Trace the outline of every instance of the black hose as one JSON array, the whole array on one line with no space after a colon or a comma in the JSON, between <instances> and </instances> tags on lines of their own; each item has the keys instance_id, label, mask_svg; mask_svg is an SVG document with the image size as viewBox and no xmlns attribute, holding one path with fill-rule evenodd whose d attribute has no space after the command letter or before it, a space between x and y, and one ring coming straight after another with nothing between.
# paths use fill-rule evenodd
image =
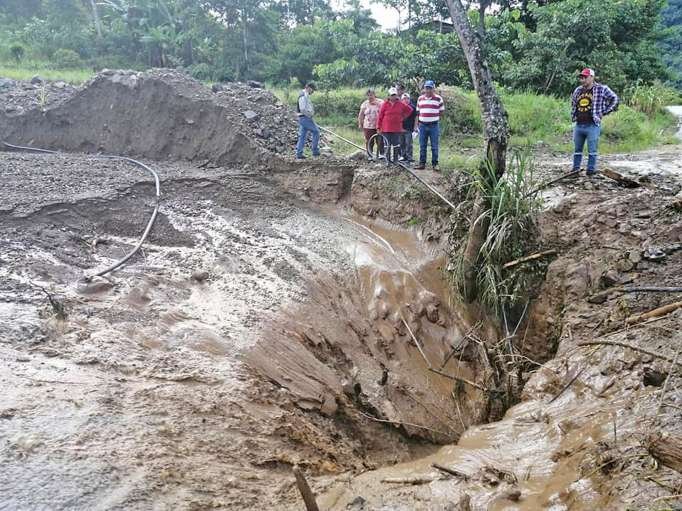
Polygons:
<instances>
[{"instance_id":1,"label":"black hose","mask_svg":"<svg viewBox=\"0 0 682 511\"><path fill-rule=\"evenodd\" d=\"M147 171L154 177L155 183L155 207L144 231L136 246L122 258L104 269L90 275L85 275L85 280L89 281L98 276L102 276L115 270L124 264L139 251L148 236L157 217L160 205L161 196L160 189L160 181L157 173L150 167L136 160L127 157L111 155L93 155L97 158L125 161L132 164ZM58 154L58 151L14 145L3 141L3 146L16 150L52 154Z\"/></svg>"}]
</instances>

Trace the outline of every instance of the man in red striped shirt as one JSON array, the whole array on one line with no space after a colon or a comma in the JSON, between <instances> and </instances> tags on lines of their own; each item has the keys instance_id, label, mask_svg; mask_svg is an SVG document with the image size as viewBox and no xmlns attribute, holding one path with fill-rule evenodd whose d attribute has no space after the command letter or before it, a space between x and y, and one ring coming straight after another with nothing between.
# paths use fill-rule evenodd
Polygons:
<instances>
[{"instance_id":1,"label":"man in red striped shirt","mask_svg":"<svg viewBox=\"0 0 682 511\"><path fill-rule=\"evenodd\" d=\"M434 171L438 171L439 143L439 139L440 131L439 126L440 116L444 109L444 103L442 97L434 93L435 83L431 80L427 80L424 85L424 93L419 97L417 102L420 154L419 165L415 168L420 169L425 169L427 157L427 146L429 139L431 143L432 163Z\"/></svg>"}]
</instances>

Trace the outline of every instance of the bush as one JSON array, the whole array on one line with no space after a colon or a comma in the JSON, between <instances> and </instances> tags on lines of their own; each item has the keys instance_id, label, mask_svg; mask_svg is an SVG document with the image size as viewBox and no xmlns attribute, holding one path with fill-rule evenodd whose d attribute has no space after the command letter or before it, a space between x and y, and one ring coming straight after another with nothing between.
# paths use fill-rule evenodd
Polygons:
<instances>
[{"instance_id":1,"label":"bush","mask_svg":"<svg viewBox=\"0 0 682 511\"><path fill-rule=\"evenodd\" d=\"M201 81L207 81L213 79L213 73L211 67L206 63L199 63L191 66L187 69L188 73L194 78Z\"/></svg>"},{"instance_id":2,"label":"bush","mask_svg":"<svg viewBox=\"0 0 682 511\"><path fill-rule=\"evenodd\" d=\"M443 98L445 105L445 109L442 119L442 128L444 134L458 134L462 133L471 134L476 134L481 133L483 128L478 100L474 93L465 92L458 87L440 87L438 91Z\"/></svg>"},{"instance_id":3,"label":"bush","mask_svg":"<svg viewBox=\"0 0 682 511\"><path fill-rule=\"evenodd\" d=\"M502 95L502 100L508 112L511 134L528 138L535 141L558 136L571 130L570 107L570 98L562 99L531 93L513 93Z\"/></svg>"},{"instance_id":4,"label":"bush","mask_svg":"<svg viewBox=\"0 0 682 511\"><path fill-rule=\"evenodd\" d=\"M22 45L17 43L11 45L9 49L11 56L15 60L16 64L20 64L24 57L26 52L25 47Z\"/></svg>"},{"instance_id":5,"label":"bush","mask_svg":"<svg viewBox=\"0 0 682 511\"><path fill-rule=\"evenodd\" d=\"M642 137L643 128L647 120L644 114L638 112L627 106L621 106L618 111L605 117L602 123L604 134L609 139L620 141L628 139L636 139Z\"/></svg>"},{"instance_id":6,"label":"bush","mask_svg":"<svg viewBox=\"0 0 682 511\"><path fill-rule=\"evenodd\" d=\"M71 69L83 67L83 62L79 55L73 50L61 48L56 51L55 52L52 59L52 67L55 69Z\"/></svg>"},{"instance_id":7,"label":"bush","mask_svg":"<svg viewBox=\"0 0 682 511\"><path fill-rule=\"evenodd\" d=\"M662 112L666 105L678 104L682 101L681 94L677 91L657 81L650 85L646 85L636 84L626 89L623 94L624 102L629 106L638 111L650 116L654 114Z\"/></svg>"}]
</instances>

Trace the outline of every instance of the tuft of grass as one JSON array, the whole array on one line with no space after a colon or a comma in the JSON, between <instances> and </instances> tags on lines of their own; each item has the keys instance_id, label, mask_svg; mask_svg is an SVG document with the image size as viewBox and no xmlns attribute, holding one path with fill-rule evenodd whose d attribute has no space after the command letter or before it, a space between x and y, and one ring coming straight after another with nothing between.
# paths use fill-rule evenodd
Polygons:
<instances>
[{"instance_id":1,"label":"tuft of grass","mask_svg":"<svg viewBox=\"0 0 682 511\"><path fill-rule=\"evenodd\" d=\"M650 85L643 85L639 83L629 87L623 92L623 99L625 103L632 108L649 116L653 116L663 112L665 106L670 105L676 105L682 103L682 93L658 81Z\"/></svg>"},{"instance_id":2,"label":"tuft of grass","mask_svg":"<svg viewBox=\"0 0 682 511\"><path fill-rule=\"evenodd\" d=\"M508 272L503 269L504 263L528 254L536 240L538 231L537 220L541 202L527 195L535 187L533 154L530 148L512 150L511 158L506 173L498 179L489 164L483 164L473 176L475 190L485 198L490 207L479 218L471 220L478 222L488 219L489 225L487 236L479 254L477 281L479 301L492 312L499 315L504 308L511 308L527 298L534 283L528 280L528 275L522 272ZM460 272L457 279L461 282L463 277Z\"/></svg>"}]
</instances>

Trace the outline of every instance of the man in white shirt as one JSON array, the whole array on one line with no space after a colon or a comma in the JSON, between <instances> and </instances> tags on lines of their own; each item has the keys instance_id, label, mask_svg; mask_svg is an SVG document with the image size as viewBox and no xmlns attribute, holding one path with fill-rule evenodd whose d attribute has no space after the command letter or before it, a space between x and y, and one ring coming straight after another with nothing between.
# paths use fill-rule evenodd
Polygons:
<instances>
[{"instance_id":1,"label":"man in white shirt","mask_svg":"<svg viewBox=\"0 0 682 511\"><path fill-rule=\"evenodd\" d=\"M301 92L298 97L297 112L299 124L298 142L296 148L296 159L300 160L305 159L303 152L308 132L312 133L312 154L315 158L320 155L319 146L320 130L313 120L314 111L314 107L310 99L310 95L315 91L315 84L309 81Z\"/></svg>"}]
</instances>

